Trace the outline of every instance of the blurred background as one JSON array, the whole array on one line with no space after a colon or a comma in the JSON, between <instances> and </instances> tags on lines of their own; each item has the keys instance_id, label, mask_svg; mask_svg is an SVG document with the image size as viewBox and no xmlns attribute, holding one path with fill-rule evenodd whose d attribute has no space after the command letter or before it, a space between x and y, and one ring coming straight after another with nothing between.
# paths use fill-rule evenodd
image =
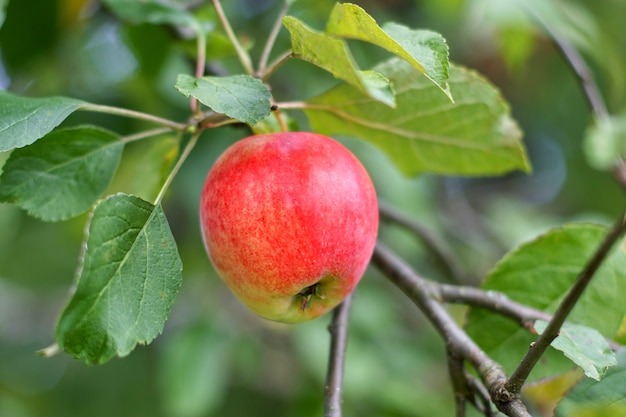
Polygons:
<instances>
[{"instance_id":1,"label":"blurred background","mask_svg":"<svg viewBox=\"0 0 626 417\"><path fill-rule=\"evenodd\" d=\"M216 157L233 142L249 134L244 127L229 127L206 133L176 179L164 204L184 265L184 284L162 335L149 346L139 347L129 356L100 366L87 366L63 354L45 360L34 353L53 343L54 326L73 280L87 215L62 223L43 223L10 206L0 203L0 417L81 417L320 416L323 412L323 390L329 342L327 327L330 317L291 327L257 319L234 299L215 274L204 251L198 227L197 202L204 178ZM458 258L470 283L479 283L496 261L513 246L551 227L572 221L611 222L624 206L624 194L608 174L589 167L581 143L591 116L579 82L540 25L512 1L492 0L355 0L381 23L391 20L441 33L448 40L452 61L478 70L501 89L523 131L534 172L530 175L514 173L498 178L402 177L382 153L354 138L339 138L357 154L372 176L381 199L433 230ZM181 121L188 116L188 101L173 88L177 73L193 73L193 42L186 41L186 34L166 27L122 24L95 0L3 0L4 22L0 30L0 88L28 96L64 95L98 103L130 108ZM455 412L442 343L420 312L372 267L357 289L352 309L346 370L344 407L346 416L450 416ZM599 84L611 113L626 113L626 32L623 28L626 4L623 0L572 0L553 2L560 13L538 7L537 14L582 52ZM173 138L165 136L128 145L119 173L110 189L153 198L159 182L155 176L175 150ZM233 0L222 2L236 32L257 58L282 2L274 0ZM270 80L276 100L298 100L317 95L337 81L308 64L290 61ZM396 226L382 222L379 237L428 277L447 280L415 237ZM242 72L229 47L218 33L209 39L210 68L217 73ZM121 134L136 132L143 124L119 117L76 113L65 124L95 123ZM291 13L320 30L334 2L325 0L299 0ZM352 46L360 66L367 68L388 55L355 42ZM277 54L289 47L284 30L275 49ZM297 113L292 115L304 130L307 122ZM456 307L451 310L462 322L464 309ZM0 153L0 167L9 155Z\"/></svg>"}]
</instances>

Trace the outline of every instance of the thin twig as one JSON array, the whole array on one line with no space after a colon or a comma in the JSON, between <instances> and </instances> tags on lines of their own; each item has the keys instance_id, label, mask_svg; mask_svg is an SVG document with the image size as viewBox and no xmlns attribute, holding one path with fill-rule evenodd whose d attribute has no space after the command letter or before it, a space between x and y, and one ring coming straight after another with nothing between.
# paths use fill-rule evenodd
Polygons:
<instances>
[{"instance_id":1,"label":"thin twig","mask_svg":"<svg viewBox=\"0 0 626 417\"><path fill-rule=\"evenodd\" d=\"M487 417L494 417L496 414L491 405L490 397L489 393L481 381L477 380L473 375L470 375L466 370L465 375L468 386L473 394L473 403L476 409L483 413Z\"/></svg>"},{"instance_id":2,"label":"thin twig","mask_svg":"<svg viewBox=\"0 0 626 417\"><path fill-rule=\"evenodd\" d=\"M169 127L176 130L182 131L187 128L187 124L178 123L173 121L149 114L128 109L104 105L93 104L89 103L81 107L80 110L123 116L131 118L138 119Z\"/></svg>"},{"instance_id":3,"label":"thin twig","mask_svg":"<svg viewBox=\"0 0 626 417\"><path fill-rule=\"evenodd\" d=\"M447 353L448 365L448 369L454 392L455 395L456 417L466 417L466 404L471 395L469 386L466 378L463 358L454 352L449 350Z\"/></svg>"},{"instance_id":4,"label":"thin twig","mask_svg":"<svg viewBox=\"0 0 626 417\"><path fill-rule=\"evenodd\" d=\"M199 33L197 36L197 54L195 78L200 78L204 75L206 63L206 39L204 33ZM192 97L190 104L191 109L194 114L198 114L200 110L199 107L198 100L196 97Z\"/></svg>"},{"instance_id":5,"label":"thin twig","mask_svg":"<svg viewBox=\"0 0 626 417\"><path fill-rule=\"evenodd\" d=\"M282 26L282 20L286 15L289 9L290 5L290 1L284 1L283 5L265 44L259 63L258 72L258 76L262 78L267 66L271 52L279 33Z\"/></svg>"},{"instance_id":6,"label":"thin twig","mask_svg":"<svg viewBox=\"0 0 626 417\"><path fill-rule=\"evenodd\" d=\"M516 321L522 326L530 328L535 320L539 319L549 321L553 317L549 314L529 307L511 300L503 294L495 291L486 291L478 288L466 286L458 286L432 283L437 286L439 295L442 301L453 303L460 303L483 308L500 314Z\"/></svg>"},{"instance_id":7,"label":"thin twig","mask_svg":"<svg viewBox=\"0 0 626 417\"><path fill-rule=\"evenodd\" d=\"M253 75L254 71L252 65L250 57L241 44L235 34L224 12L219 0L213 0L213 4L217 14L227 35L229 39L233 45L242 64L245 70L249 75Z\"/></svg>"},{"instance_id":8,"label":"thin twig","mask_svg":"<svg viewBox=\"0 0 626 417\"><path fill-rule=\"evenodd\" d=\"M331 335L331 342L330 353L327 376L325 387L325 417L342 417L342 393L343 375L345 360L345 353L347 344L348 326L348 319L351 300L351 294L339 306L334 309L331 323L329 326L329 331Z\"/></svg>"},{"instance_id":9,"label":"thin twig","mask_svg":"<svg viewBox=\"0 0 626 417\"><path fill-rule=\"evenodd\" d=\"M379 211L381 216L381 220L390 220L406 228L411 231L425 244L427 248L436 259L447 275L456 283L463 283L469 281L451 254L430 230L385 202L379 201Z\"/></svg>"},{"instance_id":10,"label":"thin twig","mask_svg":"<svg viewBox=\"0 0 626 417\"><path fill-rule=\"evenodd\" d=\"M171 183L179 171L181 167L195 146L202 131L199 131L192 135L180 156L179 156L178 160L174 166L171 170L169 174L161 188L155 200L154 206L158 206L160 204L165 194Z\"/></svg>"},{"instance_id":11,"label":"thin twig","mask_svg":"<svg viewBox=\"0 0 626 417\"><path fill-rule=\"evenodd\" d=\"M125 144L128 143L144 139L150 137L156 136L167 133L172 132L172 129L167 127L161 127L163 128L158 128L146 131L139 132L131 135L125 136L121 138L121 142Z\"/></svg>"},{"instance_id":12,"label":"thin twig","mask_svg":"<svg viewBox=\"0 0 626 417\"><path fill-rule=\"evenodd\" d=\"M280 55L273 61L269 64L261 74L261 78L263 82L266 82L271 76L276 71L286 62L293 57L293 53L291 48Z\"/></svg>"},{"instance_id":13,"label":"thin twig","mask_svg":"<svg viewBox=\"0 0 626 417\"><path fill-rule=\"evenodd\" d=\"M380 243L377 243L372 258L372 262L384 275L407 295L424 313L444 339L448 350L457 354L470 363L478 372L490 395L491 399L498 409L511 417L531 417L517 393L509 393L503 385L507 378L505 372L501 365L491 359L458 325L439 301L434 287L430 285L428 281L420 276L395 254Z\"/></svg>"},{"instance_id":14,"label":"thin twig","mask_svg":"<svg viewBox=\"0 0 626 417\"><path fill-rule=\"evenodd\" d=\"M618 220L609 231L583 269L580 273L576 281L564 299L561 303L544 331L531 346L522 360L505 385L508 390L514 393L519 393L524 383L534 367L553 340L557 337L561 327L571 311L577 303L593 277L604 261L610 252L615 243L626 229L626 213L622 212Z\"/></svg>"},{"instance_id":15,"label":"thin twig","mask_svg":"<svg viewBox=\"0 0 626 417\"><path fill-rule=\"evenodd\" d=\"M609 114L597 84L592 76L592 72L587 65L585 61L576 49L563 37L548 24L545 19L529 7L526 8L528 12L545 30L558 47L574 73L580 81L592 111L600 118L607 118Z\"/></svg>"},{"instance_id":16,"label":"thin twig","mask_svg":"<svg viewBox=\"0 0 626 417\"><path fill-rule=\"evenodd\" d=\"M610 114L604 101L599 87L594 77L592 72L579 52L563 37L556 31L552 29L542 17L529 8L527 8L528 12L541 24L557 46L568 64L580 82L583 91L592 111L597 119L605 120L610 118ZM624 160L618 160L613 170L613 176L622 188L626 191L626 165Z\"/></svg>"}]
</instances>

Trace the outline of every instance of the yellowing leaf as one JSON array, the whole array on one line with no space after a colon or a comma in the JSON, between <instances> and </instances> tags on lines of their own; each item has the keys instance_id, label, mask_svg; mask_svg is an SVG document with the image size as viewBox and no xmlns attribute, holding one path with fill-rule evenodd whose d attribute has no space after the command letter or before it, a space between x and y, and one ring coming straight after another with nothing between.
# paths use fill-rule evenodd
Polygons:
<instances>
[{"instance_id":1,"label":"yellowing leaf","mask_svg":"<svg viewBox=\"0 0 626 417\"><path fill-rule=\"evenodd\" d=\"M447 83L448 73L448 47L443 37L437 33L427 30L414 30L402 25L390 22L386 24L381 28L374 19L364 10L357 5L346 3L338 3L333 9L326 27L327 33L345 38L358 39L381 47L405 60L421 72L433 82L452 100L451 94Z\"/></svg>"},{"instance_id":2,"label":"yellowing leaf","mask_svg":"<svg viewBox=\"0 0 626 417\"><path fill-rule=\"evenodd\" d=\"M382 74L363 71L359 69L344 40L312 29L296 18L288 16L283 19L283 24L289 31L291 35L292 48L294 56L318 66L329 72L335 77L344 81L353 86L366 95L390 107L395 107L394 95L388 80Z\"/></svg>"}]
</instances>

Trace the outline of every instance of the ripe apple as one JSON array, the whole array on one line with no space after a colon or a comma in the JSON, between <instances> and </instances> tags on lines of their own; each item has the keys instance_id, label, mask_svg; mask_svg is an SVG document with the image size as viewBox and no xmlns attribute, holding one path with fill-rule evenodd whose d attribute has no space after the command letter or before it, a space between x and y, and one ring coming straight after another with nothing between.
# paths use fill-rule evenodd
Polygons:
<instances>
[{"instance_id":1,"label":"ripe apple","mask_svg":"<svg viewBox=\"0 0 626 417\"><path fill-rule=\"evenodd\" d=\"M285 132L252 136L235 143L220 156L208 174L200 198L200 217L205 247L216 270L226 285L240 300L261 317L276 321L295 323L317 318L339 304L353 290L364 273L373 251L378 231L378 205L374 187L365 169L354 155L340 143L328 137L308 132Z\"/></svg>"}]
</instances>

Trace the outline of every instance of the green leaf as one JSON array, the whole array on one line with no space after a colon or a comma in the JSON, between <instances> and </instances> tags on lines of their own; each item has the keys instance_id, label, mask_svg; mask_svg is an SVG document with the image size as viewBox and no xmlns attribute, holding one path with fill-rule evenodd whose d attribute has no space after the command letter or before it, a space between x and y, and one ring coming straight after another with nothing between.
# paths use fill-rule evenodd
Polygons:
<instances>
[{"instance_id":1,"label":"green leaf","mask_svg":"<svg viewBox=\"0 0 626 417\"><path fill-rule=\"evenodd\" d=\"M51 131L63 121L69 115L81 107L87 104L83 101L64 97L32 98L22 97L6 92L0 92L0 152L26 146L36 141Z\"/></svg>"},{"instance_id":2,"label":"green leaf","mask_svg":"<svg viewBox=\"0 0 626 417\"><path fill-rule=\"evenodd\" d=\"M390 107L395 107L394 93L388 80L380 73L374 74L370 71L362 71L358 67L344 40L325 33L313 30L299 20L291 16L286 16L283 20L283 24L290 31L292 48L294 56L311 63L329 72L335 77L344 81L353 86L365 95Z\"/></svg>"},{"instance_id":3,"label":"green leaf","mask_svg":"<svg viewBox=\"0 0 626 417\"><path fill-rule=\"evenodd\" d=\"M116 355L122 357L128 355L136 345L150 343L162 330L182 281L182 264L166 218L162 209L136 197L117 193L96 205L90 224L82 268L75 292L60 317L56 331L56 339L61 349L88 363L104 363Z\"/></svg>"},{"instance_id":4,"label":"green leaf","mask_svg":"<svg viewBox=\"0 0 626 417\"><path fill-rule=\"evenodd\" d=\"M304 110L315 132L331 135L347 135L361 139L374 145L384 151L404 174L411 176L426 172L451 175L497 175L516 169L528 172L530 167L521 139L521 134L510 114L509 108L497 89L476 73L460 67L451 66L449 82L456 104L452 103L434 84L404 60L394 58L374 68L389 78L396 90L397 109L391 109L365 96L358 90L347 84L342 84L315 98L308 101Z\"/></svg>"},{"instance_id":5,"label":"green leaf","mask_svg":"<svg viewBox=\"0 0 626 417\"><path fill-rule=\"evenodd\" d=\"M609 367L616 365L616 357L605 338L597 330L584 326L566 323L561 328L558 336L551 344L552 347L564 353L570 360L583 369L585 375L596 380L602 379ZM537 320L534 326L538 333L542 335L548 323L542 320Z\"/></svg>"},{"instance_id":6,"label":"green leaf","mask_svg":"<svg viewBox=\"0 0 626 417\"><path fill-rule=\"evenodd\" d=\"M505 256L489 274L482 286L483 289L502 292L511 299L549 313L554 312L608 231L608 227L590 224L570 224L550 231L534 240L523 244ZM582 325L596 329L605 337L613 338L620 326L626 310L622 295L626 289L626 254L617 248L602 265L569 317L568 322ZM472 307L468 316L467 329L469 335L495 360L502 364L509 373L518 365L520 360L536 337L514 322L497 314ZM554 350L548 350L542 359L542 364L533 370L532 380L560 373L570 368L572 362Z\"/></svg>"},{"instance_id":7,"label":"green leaf","mask_svg":"<svg viewBox=\"0 0 626 417\"><path fill-rule=\"evenodd\" d=\"M103 193L118 167L123 149L123 145L115 134L95 127L79 127L55 131L30 146L14 150L7 161L0 177L0 201L14 203L34 216L47 221L63 220L77 215L87 210Z\"/></svg>"},{"instance_id":8,"label":"green leaf","mask_svg":"<svg viewBox=\"0 0 626 417\"><path fill-rule=\"evenodd\" d=\"M424 74L433 82L452 100L449 88L447 84L449 63L448 58L448 48L447 44L442 36L434 32L426 30L414 30L402 25L392 22L385 24L382 29L367 12L358 6L350 3L338 3L333 9L326 27L326 33L346 38L358 39L379 46L404 59Z\"/></svg>"},{"instance_id":9,"label":"green leaf","mask_svg":"<svg viewBox=\"0 0 626 417\"><path fill-rule=\"evenodd\" d=\"M622 349L617 354L617 366L609 368L605 376L600 382L592 379L584 379L568 392L556 409L555 417L626 417L626 392L624 388L626 385L626 349Z\"/></svg>"},{"instance_id":10,"label":"green leaf","mask_svg":"<svg viewBox=\"0 0 626 417\"><path fill-rule=\"evenodd\" d=\"M594 119L592 123L586 130L584 142L587 159L592 166L601 170L613 170L620 159L626 159L626 114L600 119Z\"/></svg>"},{"instance_id":11,"label":"green leaf","mask_svg":"<svg viewBox=\"0 0 626 417\"><path fill-rule=\"evenodd\" d=\"M240 75L220 77L206 76L199 79L186 74L180 74L177 79L175 87L186 97L195 97L202 103L216 112L224 114L231 118L253 125L270 114L271 110L270 98L271 94L267 86L259 79L246 75Z\"/></svg>"},{"instance_id":12,"label":"green leaf","mask_svg":"<svg viewBox=\"0 0 626 417\"><path fill-rule=\"evenodd\" d=\"M188 12L184 8L154 0L144 0L140 1L134 0L102 0L106 5L121 18L129 21L134 24L148 23L155 24L167 24L191 28L197 34L203 34L202 25Z\"/></svg>"}]
</instances>

